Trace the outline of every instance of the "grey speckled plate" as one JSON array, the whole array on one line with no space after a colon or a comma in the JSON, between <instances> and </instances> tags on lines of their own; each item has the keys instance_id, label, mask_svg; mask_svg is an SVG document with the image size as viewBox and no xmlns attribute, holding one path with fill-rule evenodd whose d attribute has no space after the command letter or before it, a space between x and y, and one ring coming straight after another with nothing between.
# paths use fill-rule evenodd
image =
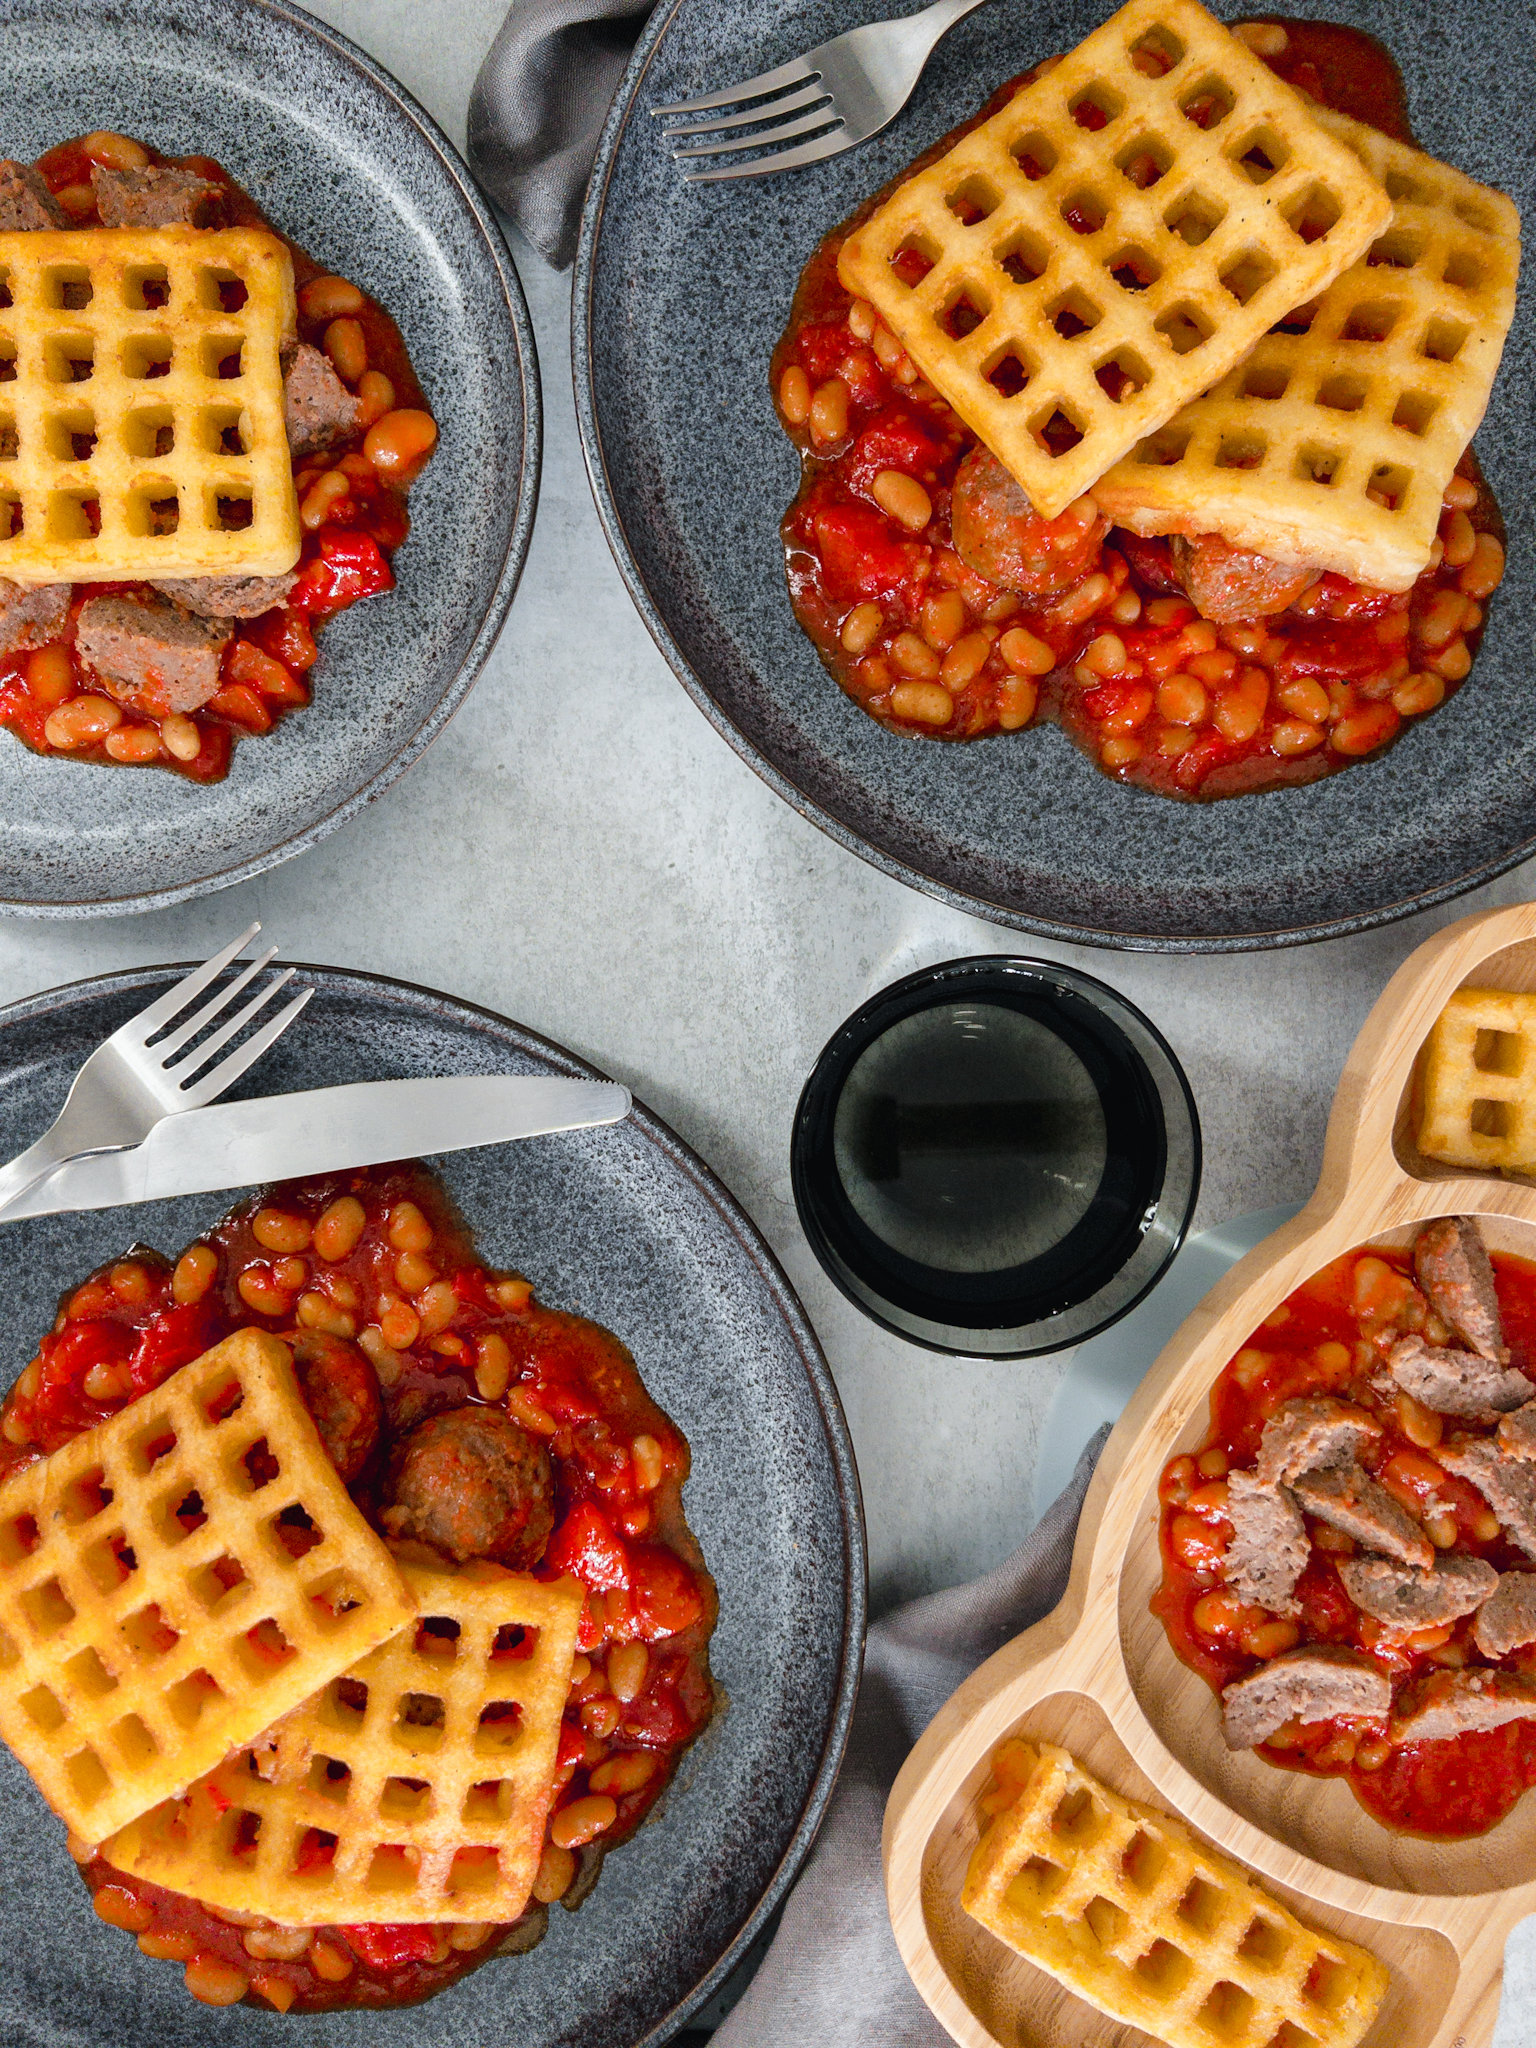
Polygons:
<instances>
[{"instance_id":1,"label":"grey speckled plate","mask_svg":"<svg viewBox=\"0 0 1536 2048\"><path fill-rule=\"evenodd\" d=\"M238 745L228 779L200 789L162 770L130 772L35 756L0 732L0 914L88 916L156 907L237 882L310 846L380 792L439 734L472 686L501 628L526 555L537 496L541 419L534 339L515 269L490 212L447 139L390 75L331 28L277 0L0 0L5 85L0 154L29 158L68 136L103 127L140 135L167 154L207 153L219 158L280 226L322 261L370 290L395 315L442 432L437 456L412 494L413 533L397 558L397 591L353 608L326 629L313 707Z\"/></svg>"},{"instance_id":2,"label":"grey speckled plate","mask_svg":"<svg viewBox=\"0 0 1536 2048\"><path fill-rule=\"evenodd\" d=\"M881 136L818 167L759 180L689 188L669 160L646 108L728 86L888 9L858 0L662 0L609 117L588 196L576 277L573 348L581 429L599 509L636 603L678 675L710 720L788 802L883 870L977 915L1052 937L1144 949L1229 950L1315 939L1378 924L1457 894L1510 867L1536 848L1536 685L1531 610L1536 583L1536 426L1532 395L1535 307L1529 281L1478 447L1510 524L1511 566L1472 679L1450 705L1382 758L1305 789L1193 808L1125 789L1102 777L1055 729L955 746L888 735L840 693L795 625L785 593L777 524L797 485L798 459L774 420L766 370L801 267L822 233L1021 68L1075 44L1111 11L1110 0L1049 0L981 7L942 42L906 109ZM1536 198L1536 157L1528 146L1536 61L1529 0L1457 0L1429 14L1414 0L1321 0L1314 10L1379 35L1398 57L1421 144L1514 196L1529 218Z\"/></svg>"},{"instance_id":3,"label":"grey speckled plate","mask_svg":"<svg viewBox=\"0 0 1536 2048\"><path fill-rule=\"evenodd\" d=\"M791 1883L818 1825L843 1752L859 1669L865 1613L865 1553L857 1474L837 1395L813 1332L771 1253L721 1183L663 1124L638 1104L625 1125L453 1155L436 1163L489 1261L523 1269L546 1301L599 1319L630 1344L649 1389L687 1434L693 1453L684 1506L719 1586L721 1609L711 1662L728 1705L685 1758L659 1816L607 1862L596 1890L576 1915L554 1909L546 1941L528 1957L497 1960L429 2003L396 2013L314 2016L296 2030L315 2048L623 2048L666 2033L723 1981ZM54 1821L11 1754L0 1747L0 1861L25 1879L0 1887L0 2038L8 2048L207 2048L214 2042L293 2044L294 2023L252 2008L212 2011L189 2000L176 1966L149 1960L95 1918ZM480 1072L591 1074L576 1058L515 1025L444 996L335 969L301 969L318 991L302 1022L258 1068L258 1095L358 1079ZM238 1197L211 1196L0 1226L6 1307L0 1386L14 1380L67 1285L138 1238L173 1254ZM86 1053L169 977L166 969L91 980L0 1011L0 1158L12 1155L49 1121Z\"/></svg>"}]
</instances>

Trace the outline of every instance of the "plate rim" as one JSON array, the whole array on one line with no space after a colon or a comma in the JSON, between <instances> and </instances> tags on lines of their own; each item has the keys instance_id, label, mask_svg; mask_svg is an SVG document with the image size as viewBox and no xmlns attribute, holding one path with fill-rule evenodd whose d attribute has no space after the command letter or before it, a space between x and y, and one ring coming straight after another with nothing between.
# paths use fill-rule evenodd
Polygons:
<instances>
[{"instance_id":1,"label":"plate rim","mask_svg":"<svg viewBox=\"0 0 1536 2048\"><path fill-rule=\"evenodd\" d=\"M400 778L438 738L468 698L503 629L527 560L539 497L543 448L543 409L539 361L531 317L511 252L491 209L448 136L404 84L346 35L289 0L225 0L225 5L273 18L327 46L337 61L361 75L397 117L418 131L472 216L498 279L513 334L524 421L516 509L489 603L452 681L402 747L362 785L311 824L259 852L186 882L123 896L38 900L0 896L0 918L77 920L157 910L232 887L303 853L341 827ZM15 14L35 19L47 12L34 0L0 0L0 24Z\"/></svg>"},{"instance_id":2,"label":"plate rim","mask_svg":"<svg viewBox=\"0 0 1536 2048\"><path fill-rule=\"evenodd\" d=\"M644 2034L634 2035L633 2048L666 2041L721 1988L757 1940L801 1872L821 1827L844 1761L861 1682L868 1615L868 1545L860 1479L846 1414L821 1342L780 1260L747 1211L711 1167L633 1089L630 1121L711 1207L761 1275L772 1303L790 1332L821 1419L840 1511L844 1550L842 1634L837 1676L830 1698L827 1730L807 1795L789 1838L754 1907L706 1972ZM551 1038L493 1009L428 985L366 970L285 960L300 975L339 994L354 989L405 1002L418 1013L436 1007L577 1079L609 1082L614 1077ZM0 1059L7 1027L16 1021L34 1023L72 1004L158 985L199 963L167 962L115 970L62 983L0 1006Z\"/></svg>"},{"instance_id":3,"label":"plate rim","mask_svg":"<svg viewBox=\"0 0 1536 2048\"><path fill-rule=\"evenodd\" d=\"M966 915L1052 941L1131 953L1213 955L1275 950L1311 944L1379 928L1442 905L1497 879L1536 853L1536 833L1467 872L1433 884L1422 891L1343 916L1231 933L1120 931L1027 912L951 885L872 842L800 787L786 770L766 757L727 714L682 651L631 550L610 477L598 416L595 385L593 301L597 256L619 146L638 107L639 90L657 49L688 1L672 0L651 13L609 107L584 199L572 289L571 362L582 453L605 539L632 601L663 657L709 724L779 798L841 846L889 877Z\"/></svg>"}]
</instances>

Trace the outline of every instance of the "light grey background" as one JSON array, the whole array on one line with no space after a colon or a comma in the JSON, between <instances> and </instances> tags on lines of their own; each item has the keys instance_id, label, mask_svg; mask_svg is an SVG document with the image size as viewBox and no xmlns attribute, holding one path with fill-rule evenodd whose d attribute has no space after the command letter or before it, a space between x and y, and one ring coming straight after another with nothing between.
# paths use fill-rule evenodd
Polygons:
<instances>
[{"instance_id":1,"label":"light grey background","mask_svg":"<svg viewBox=\"0 0 1536 2048\"><path fill-rule=\"evenodd\" d=\"M1315 1177L1328 1105L1352 1037L1390 973L1433 929L1471 911L1531 894L1533 865L1429 917L1310 949L1225 958L1136 957L1018 940L886 880L777 801L692 707L633 612L599 531L576 436L569 373L569 281L513 240L539 340L546 410L545 480L531 555L508 625L467 705L425 758L390 792L314 851L237 890L165 913L85 924L0 923L0 1002L105 969L202 956L256 916L289 956L415 979L491 1007L557 1039L634 1088L724 1177L780 1255L824 1343L849 1417L865 1491L875 1610L989 1568L1028 1531L1040 1427L1067 1360L998 1365L930 1356L869 1325L822 1276L798 1227L788 1181L788 1135L800 1087L826 1037L871 991L929 961L977 952L1028 952L1062 959L1111 982L1161 1027L1188 1071L1204 1125L1205 1174L1196 1227L1307 1195ZM314 9L390 67L462 147L468 91L506 0L319 0ZM1530 1922L1513 1939L1497 2048L1536 2048L1536 1942Z\"/></svg>"}]
</instances>

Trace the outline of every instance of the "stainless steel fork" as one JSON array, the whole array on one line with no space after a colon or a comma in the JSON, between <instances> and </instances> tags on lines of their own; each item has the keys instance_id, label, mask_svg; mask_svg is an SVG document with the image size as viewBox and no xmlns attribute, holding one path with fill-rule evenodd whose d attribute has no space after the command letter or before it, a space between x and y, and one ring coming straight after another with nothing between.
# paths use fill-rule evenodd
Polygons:
<instances>
[{"instance_id":1,"label":"stainless steel fork","mask_svg":"<svg viewBox=\"0 0 1536 2048\"><path fill-rule=\"evenodd\" d=\"M907 102L934 47L951 28L984 0L938 0L914 15L853 29L778 67L718 93L649 109L654 117L706 117L662 130L666 138L687 140L717 134L722 138L671 152L675 162L687 162L735 152L773 148L773 153L730 165L686 172L686 182L706 182L766 175L825 159L868 139L888 124ZM741 107L754 99L763 104Z\"/></svg>"},{"instance_id":2,"label":"stainless steel fork","mask_svg":"<svg viewBox=\"0 0 1536 2048\"><path fill-rule=\"evenodd\" d=\"M92 1052L78 1073L58 1117L44 1135L0 1171L0 1213L66 1161L91 1154L123 1150L141 1143L164 1117L213 1102L277 1041L309 1000L314 990L304 989L240 1045L210 1067L209 1062L243 1031L292 979L296 969L285 968L231 1016L232 1003L275 958L277 947L266 949L190 1017L183 1014L261 931L256 922L243 934L128 1021Z\"/></svg>"}]
</instances>

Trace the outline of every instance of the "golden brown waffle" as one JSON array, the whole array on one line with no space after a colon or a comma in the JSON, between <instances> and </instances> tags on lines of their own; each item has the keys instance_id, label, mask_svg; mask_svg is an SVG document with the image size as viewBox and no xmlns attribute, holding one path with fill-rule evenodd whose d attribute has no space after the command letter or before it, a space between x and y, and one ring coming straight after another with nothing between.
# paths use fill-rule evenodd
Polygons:
<instances>
[{"instance_id":1,"label":"golden brown waffle","mask_svg":"<svg viewBox=\"0 0 1536 2048\"><path fill-rule=\"evenodd\" d=\"M998 1800L1018 1793L985 1831L971 1859L962 1894L964 1909L1010 1946L1101 2011L1179 2048L1271 2048L1274 2043L1307 2041L1317 2048L1354 2048L1368 2028L1388 1988L1386 1968L1365 1950L1316 1934L1258 1886L1237 1863L1202 1844L1181 1822L1106 1789L1061 1748L1012 1739L994 1756Z\"/></svg>"},{"instance_id":2,"label":"golden brown waffle","mask_svg":"<svg viewBox=\"0 0 1536 2048\"><path fill-rule=\"evenodd\" d=\"M1233 368L1270 326L1334 279L1387 226L1392 202L1347 147L1325 131L1303 101L1194 0L1134 0L935 163L913 174L842 247L838 271L846 288L870 302L932 383L1012 472L1042 515L1054 517L1139 441ZM914 257L932 264L919 284L904 283L901 270Z\"/></svg>"},{"instance_id":3,"label":"golden brown waffle","mask_svg":"<svg viewBox=\"0 0 1536 2048\"><path fill-rule=\"evenodd\" d=\"M1514 311L1521 225L1513 202L1443 163L1331 110L1315 108L1316 118L1350 148L1396 203L1391 227L1307 309L1261 340L1248 359L1102 477L1092 495L1112 520L1142 534L1217 532L1235 545L1284 560L1310 562L1383 588L1407 589L1426 566L1437 531L1443 491L1484 414Z\"/></svg>"},{"instance_id":4,"label":"golden brown waffle","mask_svg":"<svg viewBox=\"0 0 1536 2048\"><path fill-rule=\"evenodd\" d=\"M250 1329L229 1338L121 1412L0 1485L0 1734L31 1773L49 1804L81 1838L94 1843L185 1786L405 1624L416 1610L392 1557L345 1492L299 1392L286 1346ZM318 1540L303 1530L301 1508Z\"/></svg>"},{"instance_id":5,"label":"golden brown waffle","mask_svg":"<svg viewBox=\"0 0 1536 2048\"><path fill-rule=\"evenodd\" d=\"M1452 995L1428 1036L1423 1059L1418 1147L1423 1155L1455 1166L1536 1174L1536 995L1492 990L1461 989Z\"/></svg>"},{"instance_id":6,"label":"golden brown waffle","mask_svg":"<svg viewBox=\"0 0 1536 2048\"><path fill-rule=\"evenodd\" d=\"M300 532L284 416L280 347L296 332L292 258L276 236L258 229L49 230L0 234L0 281L8 295L0 320L0 574L18 583L282 573L299 558Z\"/></svg>"},{"instance_id":7,"label":"golden brown waffle","mask_svg":"<svg viewBox=\"0 0 1536 2048\"><path fill-rule=\"evenodd\" d=\"M372 1921L512 1921L523 1911L539 1861L584 1592L573 1578L547 1584L488 1565L436 1572L408 1563L405 1575L425 1617L288 1716L255 1751L230 1760L182 1800L155 1809L106 1845L104 1855L114 1866L219 1907L252 1911L285 1925L344 1924ZM522 1631L515 1655L492 1655L501 1631Z\"/></svg>"}]
</instances>

